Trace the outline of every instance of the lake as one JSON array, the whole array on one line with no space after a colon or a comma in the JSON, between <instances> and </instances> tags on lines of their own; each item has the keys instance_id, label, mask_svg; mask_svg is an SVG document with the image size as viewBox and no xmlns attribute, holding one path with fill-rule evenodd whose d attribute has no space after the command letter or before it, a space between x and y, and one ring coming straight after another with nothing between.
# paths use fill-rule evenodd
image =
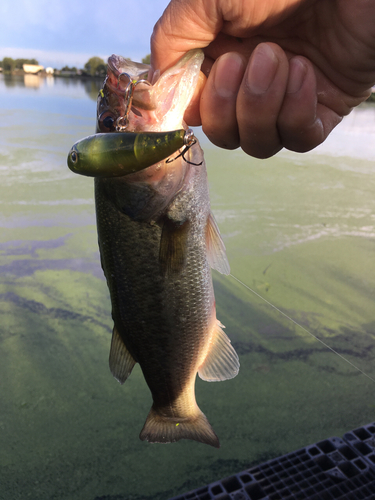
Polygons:
<instances>
[{"instance_id":1,"label":"lake","mask_svg":"<svg viewBox=\"0 0 375 500\"><path fill-rule=\"evenodd\" d=\"M320 440L346 432L375 420L375 383L339 356L345 358L375 380L375 161L375 106L366 104L352 112L321 147L306 155L283 152L268 161L255 160L238 151L224 151L213 147L198 129L208 168L212 207L222 233L234 278L214 274L217 314L240 357L241 371L235 379L219 383L196 382L197 401L222 442L219 450L196 442L184 441L167 445L151 445L137 438L151 406L151 396L138 365L123 387L109 374L108 359L112 326L110 302L98 255L92 179L75 175L67 169L66 156L73 142L94 132L98 82L52 78L44 79L0 76L0 270L0 369L1 391L0 434L0 499L45 500L164 500Z\"/></svg>"}]
</instances>

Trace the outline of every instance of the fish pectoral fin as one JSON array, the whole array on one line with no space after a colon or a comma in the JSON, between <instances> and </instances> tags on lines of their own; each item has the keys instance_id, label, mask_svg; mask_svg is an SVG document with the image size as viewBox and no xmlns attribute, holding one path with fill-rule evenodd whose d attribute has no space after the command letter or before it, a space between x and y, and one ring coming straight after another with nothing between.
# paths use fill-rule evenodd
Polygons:
<instances>
[{"instance_id":1,"label":"fish pectoral fin","mask_svg":"<svg viewBox=\"0 0 375 500\"><path fill-rule=\"evenodd\" d=\"M206 245L207 249L208 261L211 267L216 270L223 274L228 275L230 274L230 268L228 260L226 255L226 251L225 246L220 234L219 229L212 213L210 213L207 220L206 229Z\"/></svg>"},{"instance_id":2,"label":"fish pectoral fin","mask_svg":"<svg viewBox=\"0 0 375 500\"><path fill-rule=\"evenodd\" d=\"M208 353L202 365L199 367L198 372L200 378L206 381L220 381L234 378L238 373L240 365L238 356L229 339L222 329L223 325L217 320L216 321L215 330L211 341L211 345Z\"/></svg>"},{"instance_id":3,"label":"fish pectoral fin","mask_svg":"<svg viewBox=\"0 0 375 500\"><path fill-rule=\"evenodd\" d=\"M122 384L124 383L130 374L136 362L126 347L115 325L114 326L110 351L109 360L109 364L110 370L113 376Z\"/></svg>"},{"instance_id":4,"label":"fish pectoral fin","mask_svg":"<svg viewBox=\"0 0 375 500\"><path fill-rule=\"evenodd\" d=\"M181 223L172 220L166 217L164 221L161 238L159 256L161 268L163 274L180 273L184 266L186 261L187 238L190 227L190 222L187 220Z\"/></svg>"}]
</instances>

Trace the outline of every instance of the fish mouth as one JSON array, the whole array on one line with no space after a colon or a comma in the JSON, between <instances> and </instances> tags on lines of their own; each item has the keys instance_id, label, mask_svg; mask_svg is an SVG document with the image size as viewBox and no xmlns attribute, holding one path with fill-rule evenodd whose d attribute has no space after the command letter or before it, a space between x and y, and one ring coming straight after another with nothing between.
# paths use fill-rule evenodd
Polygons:
<instances>
[{"instance_id":1,"label":"fish mouth","mask_svg":"<svg viewBox=\"0 0 375 500\"><path fill-rule=\"evenodd\" d=\"M156 108L156 106L152 98L152 87L150 83L142 83L142 80L148 81L147 78L151 67L149 65L141 63L137 63L124 58L124 57L113 54L108 60L106 84L111 91L124 98L132 83L139 82L132 95L133 101L133 106L143 109L151 110Z\"/></svg>"},{"instance_id":2,"label":"fish mouth","mask_svg":"<svg viewBox=\"0 0 375 500\"><path fill-rule=\"evenodd\" d=\"M186 128L183 119L184 112L188 105L194 92L204 56L201 49L188 51L180 61L160 75L156 70L150 82L150 65L134 62L114 54L108 58L107 75L103 87L98 97L97 114L97 130L103 132L138 131L168 131L177 129Z\"/></svg>"},{"instance_id":3,"label":"fish mouth","mask_svg":"<svg viewBox=\"0 0 375 500\"><path fill-rule=\"evenodd\" d=\"M129 82L129 80L136 81L143 79L147 79L148 73L150 70L150 65L134 62L124 58L124 57L113 54L108 58L108 75L111 85L117 89L120 92L124 93Z\"/></svg>"}]
</instances>

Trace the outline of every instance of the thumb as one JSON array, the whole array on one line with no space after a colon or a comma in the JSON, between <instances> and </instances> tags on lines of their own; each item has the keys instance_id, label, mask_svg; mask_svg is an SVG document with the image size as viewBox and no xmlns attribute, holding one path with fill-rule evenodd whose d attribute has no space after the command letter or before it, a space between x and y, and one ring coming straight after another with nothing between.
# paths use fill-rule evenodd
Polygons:
<instances>
[{"instance_id":1,"label":"thumb","mask_svg":"<svg viewBox=\"0 0 375 500\"><path fill-rule=\"evenodd\" d=\"M216 4L215 0L172 0L155 26L151 38L151 65L154 70L159 70L162 72L174 64L189 50L207 47L214 40L221 29L223 24L222 16Z\"/></svg>"}]
</instances>

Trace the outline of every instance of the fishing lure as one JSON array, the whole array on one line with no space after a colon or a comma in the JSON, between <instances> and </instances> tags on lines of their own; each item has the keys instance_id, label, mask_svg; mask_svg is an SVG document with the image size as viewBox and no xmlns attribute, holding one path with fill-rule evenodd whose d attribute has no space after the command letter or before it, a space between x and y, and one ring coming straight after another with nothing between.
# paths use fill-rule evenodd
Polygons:
<instances>
[{"instance_id":1,"label":"fishing lure","mask_svg":"<svg viewBox=\"0 0 375 500\"><path fill-rule=\"evenodd\" d=\"M69 168L75 173L91 177L117 177L127 175L144 169L167 158L185 146L184 152L196 142L192 131L182 129L168 132L146 132L142 133L126 132L100 133L86 137L75 143L70 150L67 161Z\"/></svg>"}]
</instances>

